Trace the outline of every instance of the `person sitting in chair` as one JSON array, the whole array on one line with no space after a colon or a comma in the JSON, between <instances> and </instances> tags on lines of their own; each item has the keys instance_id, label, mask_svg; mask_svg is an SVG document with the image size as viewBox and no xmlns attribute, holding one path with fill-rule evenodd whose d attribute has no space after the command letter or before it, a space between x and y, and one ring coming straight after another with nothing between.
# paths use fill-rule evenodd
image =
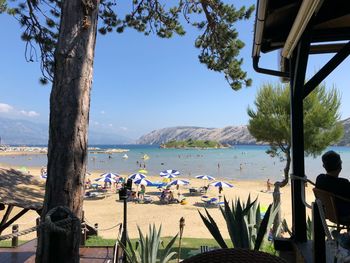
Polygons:
<instances>
[{"instance_id":1,"label":"person sitting in chair","mask_svg":"<svg viewBox=\"0 0 350 263\"><path fill-rule=\"evenodd\" d=\"M350 199L350 181L344 178L340 178L339 175L342 169L342 162L339 154L333 151L327 151L322 157L323 166L326 170L326 174L321 174L317 176L316 183L316 188L332 193L338 196L343 198ZM350 217L350 203L341 200L337 200L337 209L339 212L339 216L344 217Z\"/></svg>"}]
</instances>

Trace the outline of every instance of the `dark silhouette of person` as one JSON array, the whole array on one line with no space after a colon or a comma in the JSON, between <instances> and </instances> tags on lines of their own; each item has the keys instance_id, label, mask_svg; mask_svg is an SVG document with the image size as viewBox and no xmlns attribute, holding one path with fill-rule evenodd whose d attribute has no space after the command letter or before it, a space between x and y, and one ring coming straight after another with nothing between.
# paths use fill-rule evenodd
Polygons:
<instances>
[{"instance_id":1,"label":"dark silhouette of person","mask_svg":"<svg viewBox=\"0 0 350 263\"><path fill-rule=\"evenodd\" d=\"M347 199L350 199L350 181L344 178L340 178L339 175L342 169L342 161L339 154L333 151L327 151L322 157L323 166L327 172L325 174L321 174L317 176L316 183L316 188L333 193L334 194ZM350 204L342 200L338 199L336 202L336 206L340 217L348 217L350 220Z\"/></svg>"}]
</instances>

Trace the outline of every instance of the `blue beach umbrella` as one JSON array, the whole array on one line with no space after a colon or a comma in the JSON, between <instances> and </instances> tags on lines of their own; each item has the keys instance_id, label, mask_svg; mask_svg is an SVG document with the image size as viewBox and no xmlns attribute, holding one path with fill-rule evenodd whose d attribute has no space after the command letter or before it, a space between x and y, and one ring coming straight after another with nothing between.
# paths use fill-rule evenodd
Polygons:
<instances>
[{"instance_id":1,"label":"blue beach umbrella","mask_svg":"<svg viewBox=\"0 0 350 263\"><path fill-rule=\"evenodd\" d=\"M189 181L185 180L178 179L176 180L175 180L169 183L167 186L180 185L185 185L189 184Z\"/></svg>"},{"instance_id":2,"label":"blue beach umbrella","mask_svg":"<svg viewBox=\"0 0 350 263\"><path fill-rule=\"evenodd\" d=\"M100 182L110 183L114 183L118 181L112 178L105 177L101 177L96 179L95 180L95 181Z\"/></svg>"},{"instance_id":3,"label":"blue beach umbrella","mask_svg":"<svg viewBox=\"0 0 350 263\"><path fill-rule=\"evenodd\" d=\"M232 188L233 186L234 185L221 181L216 181L218 182L214 182L210 184L212 186L226 188Z\"/></svg>"},{"instance_id":4,"label":"blue beach umbrella","mask_svg":"<svg viewBox=\"0 0 350 263\"><path fill-rule=\"evenodd\" d=\"M178 176L179 174L180 176L180 172L178 170L174 170L168 169L170 170L167 170L160 172L160 176L164 177L165 178L174 178Z\"/></svg>"},{"instance_id":5,"label":"blue beach umbrella","mask_svg":"<svg viewBox=\"0 0 350 263\"><path fill-rule=\"evenodd\" d=\"M104 173L99 176L105 178L110 178L115 179L121 176L117 175L119 174L113 173Z\"/></svg>"},{"instance_id":6,"label":"blue beach umbrella","mask_svg":"<svg viewBox=\"0 0 350 263\"><path fill-rule=\"evenodd\" d=\"M195 176L195 178L205 180L214 180L216 179L212 176L208 175L197 175L199 176Z\"/></svg>"},{"instance_id":7,"label":"blue beach umbrella","mask_svg":"<svg viewBox=\"0 0 350 263\"><path fill-rule=\"evenodd\" d=\"M133 173L135 174L131 174L128 178L128 179L132 179L134 181L146 178L146 175L145 175L141 173Z\"/></svg>"},{"instance_id":8,"label":"blue beach umbrella","mask_svg":"<svg viewBox=\"0 0 350 263\"><path fill-rule=\"evenodd\" d=\"M142 179L136 180L135 179L134 184L138 185L142 185L149 186L154 184L150 181L144 178Z\"/></svg>"},{"instance_id":9,"label":"blue beach umbrella","mask_svg":"<svg viewBox=\"0 0 350 263\"><path fill-rule=\"evenodd\" d=\"M45 173L41 175L42 180L43 179L47 179L47 173Z\"/></svg>"}]
</instances>

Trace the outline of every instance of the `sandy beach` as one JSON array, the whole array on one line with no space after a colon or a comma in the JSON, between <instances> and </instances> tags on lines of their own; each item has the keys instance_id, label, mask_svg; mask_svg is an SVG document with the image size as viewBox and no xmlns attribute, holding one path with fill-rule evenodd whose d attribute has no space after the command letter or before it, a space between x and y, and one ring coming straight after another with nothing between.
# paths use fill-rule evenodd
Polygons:
<instances>
[{"instance_id":1,"label":"sandy beach","mask_svg":"<svg viewBox=\"0 0 350 263\"><path fill-rule=\"evenodd\" d=\"M186 226L184 232L184 237L210 238L211 236L201 220L198 211L204 211L205 204L201 200L201 196L193 196L189 195L188 187L198 187L203 186L209 182L197 179L190 179L190 186L180 186L179 192L186 197L187 204L183 205L179 204L160 204L159 197L160 191L155 187L146 187L146 195L149 195L155 201L151 204L142 204L132 202L128 202L128 233L131 238L137 237L137 225L146 231L149 224L163 225L162 236L174 236L178 231L179 218L184 217ZM117 233L117 229L115 225L123 221L123 204L119 199L114 190L109 190L106 198L98 200L85 200L83 209L85 213L86 222L93 226L97 222L100 230L99 235L105 238L115 238ZM245 202L249 194L254 198L258 197L260 204L266 207L272 202L272 193L266 193L266 181L234 181L227 181L235 186L232 188L224 188L222 195L229 200L234 200L238 197ZM282 216L291 226L291 193L289 185L281 189L282 208ZM30 211L16 222L22 230L35 225L35 220L38 216L34 211ZM210 214L214 217L223 233L228 237L226 230L226 225L220 212L218 207L209 207ZM40 178L40 167L27 167L26 176L32 176L40 181L41 187L37 186L34 190L42 191L44 188L45 180ZM309 203L314 200L312 191L312 187L306 187L306 198ZM218 197L218 190L215 186L208 189L207 195L211 197ZM93 182L103 171L94 171L87 177ZM161 181L162 178L158 175L150 175L146 178L152 181ZM10 168L19 169L19 167L11 167L5 164L0 164L0 168ZM23 239L30 239L36 236L32 233L23 237ZM176 198L178 191L173 187ZM10 233L7 229L3 234ZM5 211L0 211L1 217ZM186 178L179 176L179 179L186 179ZM133 186L137 191L137 186ZM306 212L310 215L310 210Z\"/></svg>"}]
</instances>

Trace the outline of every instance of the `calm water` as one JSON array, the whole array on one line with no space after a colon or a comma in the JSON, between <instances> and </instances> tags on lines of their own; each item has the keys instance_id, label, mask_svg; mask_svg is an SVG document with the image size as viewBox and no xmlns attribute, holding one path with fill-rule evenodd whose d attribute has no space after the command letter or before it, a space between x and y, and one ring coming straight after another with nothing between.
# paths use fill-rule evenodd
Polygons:
<instances>
[{"instance_id":1,"label":"calm water","mask_svg":"<svg viewBox=\"0 0 350 263\"><path fill-rule=\"evenodd\" d=\"M178 169L184 177L190 177L201 174L209 174L216 177L245 180L257 179L264 180L267 178L274 180L281 179L285 163L276 158L272 158L265 153L267 146L237 146L233 148L225 149L194 150L172 149L161 149L156 146L134 145L109 145L107 146L98 146L101 148L121 148L130 150L127 154L129 158L123 160L124 153L118 153L112 154L110 159L108 154L89 154L88 170L98 170L102 172L114 172L124 174L128 174L136 172L140 169L140 165L145 165L149 175L158 175L160 171L167 169ZM18 166L45 166L47 162L47 155L35 155L31 156L0 156L0 163L5 163ZM306 175L313 181L317 175L323 171L322 165L320 156L316 158L308 157L305 160ZM330 147L341 155L343 162L343 169L342 176L349 179L350 165L350 147ZM145 161L142 158L146 153L150 158Z\"/></svg>"}]
</instances>

